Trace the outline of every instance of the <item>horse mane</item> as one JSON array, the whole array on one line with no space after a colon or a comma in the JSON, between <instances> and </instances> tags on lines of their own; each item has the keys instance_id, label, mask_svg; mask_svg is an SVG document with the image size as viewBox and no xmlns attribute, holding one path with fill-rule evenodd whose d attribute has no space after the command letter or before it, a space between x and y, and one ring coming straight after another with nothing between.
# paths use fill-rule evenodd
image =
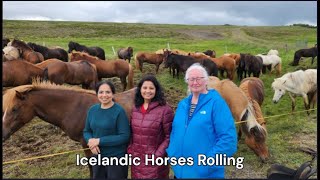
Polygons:
<instances>
[{"instance_id":1,"label":"horse mane","mask_svg":"<svg viewBox=\"0 0 320 180\"><path fill-rule=\"evenodd\" d=\"M35 49L36 49L42 52L44 51L48 51L49 48L48 48L44 46L33 43L28 43L35 47Z\"/></svg>"},{"instance_id":2,"label":"horse mane","mask_svg":"<svg viewBox=\"0 0 320 180\"><path fill-rule=\"evenodd\" d=\"M33 49L24 42L16 39L15 38L12 42L18 46L23 48L26 49L34 51L33 50Z\"/></svg>"},{"instance_id":3,"label":"horse mane","mask_svg":"<svg viewBox=\"0 0 320 180\"><path fill-rule=\"evenodd\" d=\"M49 81L40 81L40 78L34 78L31 85L24 85L16 87L6 90L3 96L3 111L12 109L14 105L14 101L16 96L16 91L23 93L28 92L34 90L46 89L61 90L74 91L82 93L93 94L91 95L96 95L95 91L91 90L86 90L76 86L57 85Z\"/></svg>"}]
</instances>

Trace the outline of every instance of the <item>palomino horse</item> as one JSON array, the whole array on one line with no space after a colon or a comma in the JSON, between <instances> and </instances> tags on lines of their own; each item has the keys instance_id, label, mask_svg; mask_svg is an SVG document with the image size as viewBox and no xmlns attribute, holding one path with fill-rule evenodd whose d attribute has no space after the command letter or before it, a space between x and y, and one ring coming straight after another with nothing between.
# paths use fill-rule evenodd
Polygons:
<instances>
[{"instance_id":1,"label":"palomino horse","mask_svg":"<svg viewBox=\"0 0 320 180\"><path fill-rule=\"evenodd\" d=\"M298 65L301 58L302 57L312 57L312 60L311 65L312 63L313 65L314 59L318 54L318 49L316 44L314 47L307 49L301 49L296 51L294 55L294 59L292 63L290 64L293 66L294 66Z\"/></svg>"},{"instance_id":2,"label":"palomino horse","mask_svg":"<svg viewBox=\"0 0 320 180\"><path fill-rule=\"evenodd\" d=\"M45 60L42 54L38 52L36 52L24 42L19 40L13 39L9 44L8 42L8 46L12 46L16 47L19 51L21 55L21 59L22 58L34 64L39 63Z\"/></svg>"},{"instance_id":3,"label":"palomino horse","mask_svg":"<svg viewBox=\"0 0 320 180\"><path fill-rule=\"evenodd\" d=\"M29 46L35 51L41 53L44 57L45 60L48 59L54 58L59 59L65 62L68 62L68 54L64 49L60 48L50 48L33 43L28 43Z\"/></svg>"},{"instance_id":4,"label":"palomino horse","mask_svg":"<svg viewBox=\"0 0 320 180\"><path fill-rule=\"evenodd\" d=\"M130 64L131 57L133 56L133 49L132 47L129 47L125 48L120 48L117 52L117 53L119 59L124 59L125 61L127 58Z\"/></svg>"},{"instance_id":5,"label":"palomino horse","mask_svg":"<svg viewBox=\"0 0 320 180\"><path fill-rule=\"evenodd\" d=\"M138 52L135 57L135 64L137 69L141 69L140 70L142 73L143 63L146 62L150 64L155 64L156 68L156 73L158 73L159 67L163 61L164 59L164 54L160 54L144 52Z\"/></svg>"},{"instance_id":6,"label":"palomino horse","mask_svg":"<svg viewBox=\"0 0 320 180\"><path fill-rule=\"evenodd\" d=\"M55 85L48 82L41 82L36 81L31 85L26 85L17 87L7 90L3 96L3 116L2 133L3 142L27 123L37 116L41 119L49 123L59 127L73 140L81 143L84 148L88 148L83 136L82 132L84 128L88 109L94 104L99 102L95 92L91 90L85 90L75 86L70 87L59 85ZM114 100L120 104L125 110L129 119L131 116L131 112L134 102L135 89L130 89L128 91L114 95ZM85 153L88 158L93 155L90 150L86 150ZM92 173L91 166L89 166L90 171L90 175L92 178Z\"/></svg>"},{"instance_id":7,"label":"palomino horse","mask_svg":"<svg viewBox=\"0 0 320 180\"><path fill-rule=\"evenodd\" d=\"M36 66L24 60L18 59L16 60L12 60L4 62L3 61L2 81L2 86L5 87L10 87L28 84L31 84L32 80L32 78L39 77L43 77L43 69Z\"/></svg>"},{"instance_id":8,"label":"palomino horse","mask_svg":"<svg viewBox=\"0 0 320 180\"><path fill-rule=\"evenodd\" d=\"M227 56L220 56L222 57L214 58L210 58L217 66L220 71L221 76L224 77L223 73L224 73L225 70L227 72L227 76L231 81L232 79L233 81L236 68L236 64L234 60L234 59L231 58Z\"/></svg>"},{"instance_id":9,"label":"palomino horse","mask_svg":"<svg viewBox=\"0 0 320 180\"><path fill-rule=\"evenodd\" d=\"M71 85L77 85L81 84L83 89L95 89L95 86L98 81L96 66L84 60L79 60L81 61L67 62L61 62L63 61L51 63L44 69L44 80L49 80L54 83L56 84L60 84L67 83Z\"/></svg>"},{"instance_id":10,"label":"palomino horse","mask_svg":"<svg viewBox=\"0 0 320 180\"><path fill-rule=\"evenodd\" d=\"M314 108L316 101L317 98L313 97L317 95L317 69L308 69L304 71L303 70L299 70L294 72L290 72L283 75L282 77L274 79L274 82L272 83L272 87L274 91L273 102L277 103L287 90L289 93L289 95L292 101L292 112L294 111L295 107L295 100L296 96L302 96L304 100L305 109L309 110L312 104L312 108ZM308 116L311 112L307 111Z\"/></svg>"},{"instance_id":11,"label":"palomino horse","mask_svg":"<svg viewBox=\"0 0 320 180\"><path fill-rule=\"evenodd\" d=\"M20 57L19 50L16 48L12 46L7 46L3 48L3 52L6 59L7 60L11 60L18 59Z\"/></svg>"},{"instance_id":12,"label":"palomino horse","mask_svg":"<svg viewBox=\"0 0 320 180\"><path fill-rule=\"evenodd\" d=\"M102 60L98 60L96 57L88 55L87 53L75 52L73 52L70 57L70 61L73 62L71 61L85 60L95 65L97 69L98 76L99 82L102 78L119 77L123 86L123 91L125 91L127 86L127 83L126 78L128 75L128 87L130 90L133 86L133 78L134 74L132 66L127 62L122 60L110 60L106 61Z\"/></svg>"},{"instance_id":13,"label":"palomino horse","mask_svg":"<svg viewBox=\"0 0 320 180\"><path fill-rule=\"evenodd\" d=\"M270 55L265 55L259 54L255 56L260 56L262 58L263 62L263 66L266 66L271 65L271 67L270 74L275 68L278 77L281 73L282 63L281 58L277 55L272 54Z\"/></svg>"},{"instance_id":14,"label":"palomino horse","mask_svg":"<svg viewBox=\"0 0 320 180\"><path fill-rule=\"evenodd\" d=\"M248 101L252 103L252 106L254 110L254 114L256 118L258 123L263 127L266 133L265 136L259 136L262 134L258 134L255 136L247 136L246 140L247 144L254 145L251 147L255 147L256 148L252 148L257 155L263 159L268 159L269 155L268 149L265 143L266 142L267 134L266 122L265 122L261 108L264 98L264 86L263 82L259 78L253 77L249 77L242 80L239 86L240 89L244 92L248 99ZM241 134L241 130L239 136L240 139Z\"/></svg>"},{"instance_id":15,"label":"palomino horse","mask_svg":"<svg viewBox=\"0 0 320 180\"><path fill-rule=\"evenodd\" d=\"M68 48L68 53L71 53L73 49L74 50L76 51L88 53L89 55L98 57L99 59L103 60L107 59L105 57L105 53L103 49L99 47L87 47L83 45L78 44L80 43L70 41L68 45L69 49Z\"/></svg>"},{"instance_id":16,"label":"palomino horse","mask_svg":"<svg viewBox=\"0 0 320 180\"><path fill-rule=\"evenodd\" d=\"M257 121L252 103L248 99L242 90L238 87L230 80L227 79L220 81L217 77L209 76L208 89L214 89L218 91L221 96L225 99L231 111L236 122L244 122L240 124L241 130L245 134L246 138L245 142L249 148L250 148L259 156L262 161L266 161L266 157L265 153L260 152L261 149L267 149L266 144L265 146L266 131ZM255 146L259 143L259 147ZM239 134L240 136L240 129Z\"/></svg>"}]
</instances>

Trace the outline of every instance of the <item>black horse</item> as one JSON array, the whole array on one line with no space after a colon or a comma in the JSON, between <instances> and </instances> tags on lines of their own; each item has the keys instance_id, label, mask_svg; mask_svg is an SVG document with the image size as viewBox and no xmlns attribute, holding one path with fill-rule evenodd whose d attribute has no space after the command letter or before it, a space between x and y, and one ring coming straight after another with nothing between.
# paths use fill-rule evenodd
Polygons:
<instances>
[{"instance_id":1,"label":"black horse","mask_svg":"<svg viewBox=\"0 0 320 180\"><path fill-rule=\"evenodd\" d=\"M307 49L301 49L296 51L294 55L294 59L292 63L290 64L293 66L297 66L299 63L299 59L300 61L301 57L312 57L312 60L311 64L315 63L314 62L314 58L318 55L317 43L314 47Z\"/></svg>"},{"instance_id":2,"label":"black horse","mask_svg":"<svg viewBox=\"0 0 320 180\"><path fill-rule=\"evenodd\" d=\"M35 51L41 53L44 57L45 61L47 59L55 58L61 60L65 62L68 62L68 54L64 49L60 48L55 48L53 49L33 43L29 42L30 43L26 43Z\"/></svg>"},{"instance_id":3,"label":"black horse","mask_svg":"<svg viewBox=\"0 0 320 180\"><path fill-rule=\"evenodd\" d=\"M117 51L118 57L118 58L126 60L127 58L130 64L131 57L133 56L133 49L132 47L129 47L125 48L121 48Z\"/></svg>"},{"instance_id":4,"label":"black horse","mask_svg":"<svg viewBox=\"0 0 320 180\"><path fill-rule=\"evenodd\" d=\"M192 57L175 54L171 52L167 51L165 51L164 56L164 67L166 68L170 67L172 69L173 73L173 79L175 76L175 70L177 73L177 78L179 78L179 71L186 72L186 71L191 65L195 63L199 63L204 66L207 71L209 76L218 76L218 69L215 63L209 59L204 59L198 60Z\"/></svg>"},{"instance_id":5,"label":"black horse","mask_svg":"<svg viewBox=\"0 0 320 180\"><path fill-rule=\"evenodd\" d=\"M251 76L251 72L253 75L253 76L259 78L261 72L263 67L263 61L261 57L257 56L252 56L254 55L240 53L240 60L239 65L237 71L238 79L241 80L243 79L243 72L244 74L244 78Z\"/></svg>"},{"instance_id":6,"label":"black horse","mask_svg":"<svg viewBox=\"0 0 320 180\"><path fill-rule=\"evenodd\" d=\"M70 41L68 45L69 48L68 53L71 53L73 49L74 50L81 52L85 52L93 56L95 56L99 58L100 59L105 60L105 53L103 49L99 47L87 47L83 45L81 45L78 43Z\"/></svg>"},{"instance_id":7,"label":"black horse","mask_svg":"<svg viewBox=\"0 0 320 180\"><path fill-rule=\"evenodd\" d=\"M10 41L11 40L7 38L3 38L2 41L2 50L6 45L7 47L7 45Z\"/></svg>"}]
</instances>

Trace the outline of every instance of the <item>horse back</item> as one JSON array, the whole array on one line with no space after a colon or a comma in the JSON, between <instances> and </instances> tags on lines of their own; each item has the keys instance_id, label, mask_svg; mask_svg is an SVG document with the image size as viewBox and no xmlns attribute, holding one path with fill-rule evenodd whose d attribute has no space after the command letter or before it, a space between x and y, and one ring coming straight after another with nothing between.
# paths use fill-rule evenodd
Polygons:
<instances>
[{"instance_id":1,"label":"horse back","mask_svg":"<svg viewBox=\"0 0 320 180\"><path fill-rule=\"evenodd\" d=\"M240 86L238 86L242 89L246 89L248 93L249 97L258 102L258 103L261 107L264 100L265 93L264 92L264 86L263 82L259 78L253 77L249 77L244 79L240 82Z\"/></svg>"}]
</instances>

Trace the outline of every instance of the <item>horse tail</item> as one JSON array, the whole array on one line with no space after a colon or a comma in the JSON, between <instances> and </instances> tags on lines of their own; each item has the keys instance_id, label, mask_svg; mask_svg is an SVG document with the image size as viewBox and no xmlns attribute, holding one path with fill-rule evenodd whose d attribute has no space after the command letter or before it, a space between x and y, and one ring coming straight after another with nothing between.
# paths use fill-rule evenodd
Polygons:
<instances>
[{"instance_id":1,"label":"horse tail","mask_svg":"<svg viewBox=\"0 0 320 180\"><path fill-rule=\"evenodd\" d=\"M128 87L129 89L133 88L133 82L134 72L132 67L130 63L129 65L128 63L129 67L128 82Z\"/></svg>"}]
</instances>

